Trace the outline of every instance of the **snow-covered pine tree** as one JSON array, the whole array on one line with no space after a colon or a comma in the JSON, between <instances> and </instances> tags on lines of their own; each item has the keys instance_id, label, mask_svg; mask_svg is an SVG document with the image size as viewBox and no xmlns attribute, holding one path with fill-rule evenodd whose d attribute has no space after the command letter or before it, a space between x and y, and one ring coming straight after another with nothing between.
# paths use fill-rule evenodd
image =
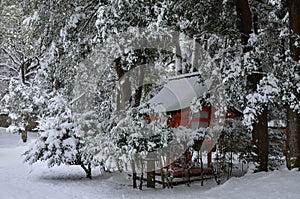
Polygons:
<instances>
[{"instance_id":1,"label":"snow-covered pine tree","mask_svg":"<svg viewBox=\"0 0 300 199\"><path fill-rule=\"evenodd\" d=\"M32 129L32 125L30 125L30 122L36 122L37 118L41 113L45 105L45 99L43 94L37 86L32 85L28 85L22 84L19 80L11 79L8 91L10 91L3 97L4 108L9 112L9 116L11 119L11 124L7 130L8 132L15 133L22 133L22 138L25 143L27 139L27 131L31 130L35 130L37 129Z\"/></svg>"},{"instance_id":2,"label":"snow-covered pine tree","mask_svg":"<svg viewBox=\"0 0 300 199\"><path fill-rule=\"evenodd\" d=\"M24 154L26 163L32 164L38 161L43 161L47 162L48 167L64 164L69 165L78 165L83 168L88 178L92 178L91 173L92 166L98 165L97 161L94 161L93 154L87 144L85 138L90 133L88 130L93 128L85 129L84 122L80 125L75 119L70 108L70 106L66 99L61 95L56 93L55 96L50 98L47 102L48 106L46 110L48 114L39 120L39 137L35 140Z\"/></svg>"},{"instance_id":3,"label":"snow-covered pine tree","mask_svg":"<svg viewBox=\"0 0 300 199\"><path fill-rule=\"evenodd\" d=\"M24 0L22 3L24 12L30 16L25 20L29 27L34 30L34 36L38 44L38 49L40 49L40 61L41 67L35 79L36 83L45 96L48 107L45 108L39 120L39 136L36 141L36 145L33 145L25 154L27 162L33 163L39 160L48 162L48 166L52 166L62 164L75 165L79 165L85 170L87 177L91 177L91 167L99 164L93 157L95 152L89 141L97 133L96 128L97 117L93 109L96 105L92 103L88 110L84 111L79 107L80 103L76 104L81 96L82 88L75 92L80 84L76 84L76 79L81 67L79 63L85 59L93 42L91 38L95 38L95 32L96 28L94 24L96 18L95 16L98 6L98 2L80 1L75 1L71 3L67 1L32 1ZM90 92L91 86L85 88Z\"/></svg>"}]
</instances>

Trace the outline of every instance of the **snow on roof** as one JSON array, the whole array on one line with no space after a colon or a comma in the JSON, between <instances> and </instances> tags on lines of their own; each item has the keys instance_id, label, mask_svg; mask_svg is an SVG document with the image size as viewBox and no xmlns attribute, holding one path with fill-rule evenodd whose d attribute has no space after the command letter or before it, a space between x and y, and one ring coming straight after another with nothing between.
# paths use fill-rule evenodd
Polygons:
<instances>
[{"instance_id":1,"label":"snow on roof","mask_svg":"<svg viewBox=\"0 0 300 199\"><path fill-rule=\"evenodd\" d=\"M208 87L199 83L199 74L198 72L192 73L173 77L169 79L160 92L147 102L157 111L162 112L169 112L179 110L181 110L190 106L193 99L201 97L204 93L208 91Z\"/></svg>"}]
</instances>

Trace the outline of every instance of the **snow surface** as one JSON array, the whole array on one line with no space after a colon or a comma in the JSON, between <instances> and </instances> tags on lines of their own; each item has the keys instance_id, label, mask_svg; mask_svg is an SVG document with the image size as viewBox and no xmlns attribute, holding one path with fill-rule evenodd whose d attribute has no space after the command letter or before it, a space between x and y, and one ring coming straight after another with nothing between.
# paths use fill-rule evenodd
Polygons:
<instances>
[{"instance_id":1,"label":"snow surface","mask_svg":"<svg viewBox=\"0 0 300 199\"><path fill-rule=\"evenodd\" d=\"M31 166L23 163L23 158L21 155L26 149L28 144L21 143L20 135L6 133L4 129L0 127L0 199L45 199L49 198L62 199L68 199L117 198L121 198L140 199L145 198L149 199L153 198L157 199L164 198L183 199L188 198L215 199L213 198L224 199L262 199L266 198L275 199L289 198L293 199L300 198L300 172L283 170L273 172L253 174L249 173L242 177L238 178L232 178L223 184L218 186L213 180L205 180L205 184L202 188L198 182L193 182L190 187L183 185L175 186L174 189L163 189L159 188L155 189L145 188L141 191L132 189L130 180L125 173L115 173L99 175L100 171L94 170L95 177L91 180L85 178L85 174L81 168L77 166L64 166L47 168L45 163L38 163ZM29 142L35 137L34 134L29 134Z\"/></svg>"},{"instance_id":2,"label":"snow surface","mask_svg":"<svg viewBox=\"0 0 300 199\"><path fill-rule=\"evenodd\" d=\"M199 73L197 72L192 74L182 75L174 77L167 82L159 93L151 99L150 99L148 103L153 106L154 106L157 111L166 112L185 109L190 106L192 101L196 98L196 99L202 96L206 92L208 91L208 87L199 83Z\"/></svg>"}]
</instances>

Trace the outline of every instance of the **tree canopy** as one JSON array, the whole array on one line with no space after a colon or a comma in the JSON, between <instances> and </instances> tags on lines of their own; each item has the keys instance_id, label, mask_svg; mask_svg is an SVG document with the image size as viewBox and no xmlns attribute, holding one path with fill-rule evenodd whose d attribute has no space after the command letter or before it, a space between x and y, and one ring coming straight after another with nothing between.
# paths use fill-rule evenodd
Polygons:
<instances>
[{"instance_id":1,"label":"tree canopy","mask_svg":"<svg viewBox=\"0 0 300 199\"><path fill-rule=\"evenodd\" d=\"M145 102L159 90L159 85L169 77L179 73L199 71L199 82L213 82L213 92L223 101L214 107L221 113L225 110L234 107L243 113L242 124L249 135L257 129L256 125L272 119L264 111L274 109L288 109L291 117L282 119L299 122L300 105L299 40L299 19L295 7L298 1L272 0L255 1L219 0L176 1L172 0L145 1L129 0L120 1L114 0L76 0L71 2L64 0L20 0L16 1L0 0L0 39L1 47L0 51L1 111L8 112L13 121L10 130L15 132L26 131L28 120L38 120L40 135L33 147L26 152L26 160L33 163L39 160L47 160L50 167L56 164L79 164L87 171L90 166L104 165L108 169L121 169L123 163L137 156L144 157L151 150L151 146L168 145L169 137L180 137L177 133L164 125L167 121L157 121L156 125L145 123L145 109L150 114L153 110L145 108ZM191 104L191 109L200 109L204 102L213 103L216 95L207 95ZM292 157L300 160L299 144L289 145ZM298 126L294 131L290 130L288 135L300 140L300 130ZM143 135L158 127L160 134ZM152 140L139 139L144 136L157 138ZM139 66L147 64L146 69ZM288 126L294 124L287 121ZM264 133L268 135L268 128ZM300 166L296 161L295 166Z\"/></svg>"}]
</instances>

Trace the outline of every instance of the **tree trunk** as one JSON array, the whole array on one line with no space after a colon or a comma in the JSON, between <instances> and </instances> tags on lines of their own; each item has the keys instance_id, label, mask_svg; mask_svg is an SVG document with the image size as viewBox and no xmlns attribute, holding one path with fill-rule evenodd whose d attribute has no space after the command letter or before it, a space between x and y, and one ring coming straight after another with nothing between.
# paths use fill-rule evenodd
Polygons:
<instances>
[{"instance_id":1,"label":"tree trunk","mask_svg":"<svg viewBox=\"0 0 300 199\"><path fill-rule=\"evenodd\" d=\"M259 171L267 171L268 159L268 152L269 144L268 137L267 116L268 114L266 105L262 114L258 118L258 122L253 125L252 138L257 151L259 167L258 166ZM241 34L241 42L244 47L242 52L249 52L251 48L247 47L248 41L250 36L252 25L252 18L249 4L247 0L235 0L237 15L237 26ZM258 83L263 77L259 71L250 75L247 80L249 90L255 91ZM257 22L258 20L256 15L254 18L255 25L254 28L257 29ZM257 30L254 31L257 32Z\"/></svg>"},{"instance_id":2,"label":"tree trunk","mask_svg":"<svg viewBox=\"0 0 300 199\"><path fill-rule=\"evenodd\" d=\"M20 67L21 78L22 84L25 84L26 83L25 78L25 63L22 63Z\"/></svg>"},{"instance_id":3,"label":"tree trunk","mask_svg":"<svg viewBox=\"0 0 300 199\"><path fill-rule=\"evenodd\" d=\"M29 71L27 71L30 66L32 62L32 59L28 58L30 59L28 59L21 64L20 68L21 78L22 84L26 84L26 73Z\"/></svg>"},{"instance_id":4,"label":"tree trunk","mask_svg":"<svg viewBox=\"0 0 300 199\"><path fill-rule=\"evenodd\" d=\"M182 74L183 70L182 72L182 56L180 44L179 38L180 40L180 33L178 33L178 36L176 41L175 62L175 69L177 73L178 74Z\"/></svg>"},{"instance_id":5,"label":"tree trunk","mask_svg":"<svg viewBox=\"0 0 300 199\"><path fill-rule=\"evenodd\" d=\"M21 136L22 140L24 143L27 142L27 130L22 130L21 132Z\"/></svg>"},{"instance_id":6,"label":"tree trunk","mask_svg":"<svg viewBox=\"0 0 300 199\"><path fill-rule=\"evenodd\" d=\"M300 167L300 162L299 164L300 158L300 153L299 149L300 143L299 144L300 139L299 139L300 119L300 115L295 112L289 108L288 107L287 116L287 153L288 153L290 157L288 161L291 161L291 164L288 166L290 170L293 167Z\"/></svg>"},{"instance_id":7,"label":"tree trunk","mask_svg":"<svg viewBox=\"0 0 300 199\"><path fill-rule=\"evenodd\" d=\"M119 58L114 61L115 65L115 70L118 76L120 85L120 90L118 94L117 92L117 99L120 101L117 101L117 110L123 109L125 108L125 104L131 97L131 87L129 77L124 69L122 69L121 60L121 58Z\"/></svg>"},{"instance_id":8,"label":"tree trunk","mask_svg":"<svg viewBox=\"0 0 300 199\"><path fill-rule=\"evenodd\" d=\"M143 89L144 76L144 72L145 70L144 65L143 65L139 67L139 73L137 79L138 77L138 83L137 87L138 87L135 92L134 100L134 104L133 107L138 107L140 105ZM146 64L146 57L143 57L141 62L143 63L141 64Z\"/></svg>"},{"instance_id":9,"label":"tree trunk","mask_svg":"<svg viewBox=\"0 0 300 199\"><path fill-rule=\"evenodd\" d=\"M241 34L241 42L243 45L247 45L250 33L251 33L252 21L251 13L250 8L248 1L249 0L235 0L236 9L237 13L237 26Z\"/></svg>"},{"instance_id":10,"label":"tree trunk","mask_svg":"<svg viewBox=\"0 0 300 199\"><path fill-rule=\"evenodd\" d=\"M289 108L288 107L287 124L287 133L288 143L287 141L288 146L287 147L290 151L291 158L292 157L296 157L293 161L294 167L296 167L300 168L300 114L295 112ZM300 59L300 48L298 48L294 45L296 40L296 35L300 35L300 14L299 10L300 6L300 0L289 0L289 20L290 30L292 34L291 38L290 39L290 45L291 55L294 61L299 61ZM300 94L296 94L298 99L300 99ZM300 73L299 70L295 72Z\"/></svg>"},{"instance_id":11,"label":"tree trunk","mask_svg":"<svg viewBox=\"0 0 300 199\"><path fill-rule=\"evenodd\" d=\"M86 173L86 177L90 179L92 179L91 168L91 163L89 163L87 167L82 163L80 164L82 165L80 165L85 172Z\"/></svg>"},{"instance_id":12,"label":"tree trunk","mask_svg":"<svg viewBox=\"0 0 300 199\"><path fill-rule=\"evenodd\" d=\"M199 67L199 63L200 51L200 46L199 41L195 38L194 37L193 44L192 60L192 66L191 70L193 70L188 72L193 72L198 71Z\"/></svg>"},{"instance_id":13,"label":"tree trunk","mask_svg":"<svg viewBox=\"0 0 300 199\"><path fill-rule=\"evenodd\" d=\"M264 106L264 109L261 115L258 116L258 123L254 124L252 135L252 138L257 151L256 152L258 156L258 160L257 160L259 164L258 169L258 171L267 171L268 169L268 160L269 148L268 129L268 124L267 117L268 113L267 106Z\"/></svg>"},{"instance_id":14,"label":"tree trunk","mask_svg":"<svg viewBox=\"0 0 300 199\"><path fill-rule=\"evenodd\" d=\"M300 0L289 0L289 22L291 33L293 34L291 38L290 39L290 47L293 60L298 61L300 60L300 48L297 48L294 44L296 39L296 35L300 35L300 14L299 10L300 6Z\"/></svg>"},{"instance_id":15,"label":"tree trunk","mask_svg":"<svg viewBox=\"0 0 300 199\"><path fill-rule=\"evenodd\" d=\"M252 139L254 147L254 151L257 155L257 159L253 160L256 161L259 165L257 169L259 170L257 171L267 171L268 169L268 161L269 149L268 128L268 108L266 104L263 108L264 109L262 113L257 118L258 122L253 124L252 137ZM259 72L251 74L247 78L248 88L255 92L257 85L259 82L263 77L263 75Z\"/></svg>"}]
</instances>

